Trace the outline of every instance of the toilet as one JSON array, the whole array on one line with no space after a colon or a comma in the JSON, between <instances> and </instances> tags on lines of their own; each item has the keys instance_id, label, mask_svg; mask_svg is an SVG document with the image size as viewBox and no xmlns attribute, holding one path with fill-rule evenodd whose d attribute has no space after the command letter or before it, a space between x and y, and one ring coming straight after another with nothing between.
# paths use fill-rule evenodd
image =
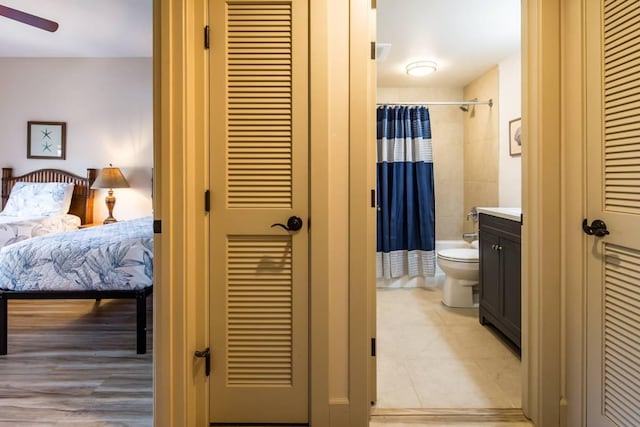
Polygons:
<instances>
[{"instance_id":1,"label":"toilet","mask_svg":"<svg viewBox=\"0 0 640 427\"><path fill-rule=\"evenodd\" d=\"M479 254L477 241L474 241L470 248L462 248L442 249L437 252L437 260L438 266L442 269L446 276L443 287L442 297L442 301L446 306L461 308L477 307L479 305L474 300L473 286L478 284L479 276Z\"/></svg>"}]
</instances>

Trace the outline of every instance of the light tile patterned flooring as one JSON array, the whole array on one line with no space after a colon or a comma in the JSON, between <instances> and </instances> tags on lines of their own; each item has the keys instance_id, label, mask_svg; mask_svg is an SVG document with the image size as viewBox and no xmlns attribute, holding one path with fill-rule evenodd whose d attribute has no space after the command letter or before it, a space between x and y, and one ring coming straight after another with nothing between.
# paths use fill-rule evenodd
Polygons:
<instances>
[{"instance_id":1,"label":"light tile patterned flooring","mask_svg":"<svg viewBox=\"0 0 640 427\"><path fill-rule=\"evenodd\" d=\"M406 288L402 289L378 289L377 294L377 352L378 398L375 408L521 408L520 359L512 350L495 336L494 332L478 323L478 309L455 309L444 306L441 302L441 289ZM397 424L379 424L389 427Z\"/></svg>"}]
</instances>

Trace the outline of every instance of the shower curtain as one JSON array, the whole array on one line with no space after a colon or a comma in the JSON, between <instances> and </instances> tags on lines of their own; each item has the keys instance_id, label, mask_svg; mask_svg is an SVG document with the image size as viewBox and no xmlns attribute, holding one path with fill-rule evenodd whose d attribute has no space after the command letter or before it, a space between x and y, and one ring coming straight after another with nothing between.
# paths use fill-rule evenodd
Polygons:
<instances>
[{"instance_id":1,"label":"shower curtain","mask_svg":"<svg viewBox=\"0 0 640 427\"><path fill-rule=\"evenodd\" d=\"M426 107L388 106L379 106L377 113L377 278L392 278L406 276L433 276L435 272L435 207L433 163L429 112Z\"/></svg>"}]
</instances>

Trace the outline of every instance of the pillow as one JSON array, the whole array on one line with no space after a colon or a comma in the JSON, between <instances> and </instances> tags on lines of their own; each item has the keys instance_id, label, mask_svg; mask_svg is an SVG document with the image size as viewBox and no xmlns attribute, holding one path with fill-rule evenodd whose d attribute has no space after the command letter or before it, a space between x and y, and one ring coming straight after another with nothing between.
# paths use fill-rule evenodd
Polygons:
<instances>
[{"instance_id":1,"label":"pillow","mask_svg":"<svg viewBox=\"0 0 640 427\"><path fill-rule=\"evenodd\" d=\"M64 214L68 212L71 202L73 192L74 184L70 183L59 183L55 182L43 183L17 182L13 187L4 210L0 214L6 216L26 217L33 216L50 216Z\"/></svg>"}]
</instances>

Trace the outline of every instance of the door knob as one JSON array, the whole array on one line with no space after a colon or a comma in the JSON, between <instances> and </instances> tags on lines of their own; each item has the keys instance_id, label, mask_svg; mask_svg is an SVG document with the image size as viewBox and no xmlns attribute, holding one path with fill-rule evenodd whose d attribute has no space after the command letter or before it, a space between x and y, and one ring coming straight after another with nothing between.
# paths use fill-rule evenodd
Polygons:
<instances>
[{"instance_id":1,"label":"door knob","mask_svg":"<svg viewBox=\"0 0 640 427\"><path fill-rule=\"evenodd\" d=\"M287 231L297 231L301 229L303 225L303 222L301 218L297 216L291 216L288 220L286 225L280 223L276 223L271 225L272 228L276 226L277 226L281 227Z\"/></svg>"},{"instance_id":2,"label":"door knob","mask_svg":"<svg viewBox=\"0 0 640 427\"><path fill-rule=\"evenodd\" d=\"M608 230L605 222L599 219L593 221L589 227L588 221L585 217L582 224L583 231L588 235L594 235L598 237L603 237L610 234Z\"/></svg>"}]
</instances>

